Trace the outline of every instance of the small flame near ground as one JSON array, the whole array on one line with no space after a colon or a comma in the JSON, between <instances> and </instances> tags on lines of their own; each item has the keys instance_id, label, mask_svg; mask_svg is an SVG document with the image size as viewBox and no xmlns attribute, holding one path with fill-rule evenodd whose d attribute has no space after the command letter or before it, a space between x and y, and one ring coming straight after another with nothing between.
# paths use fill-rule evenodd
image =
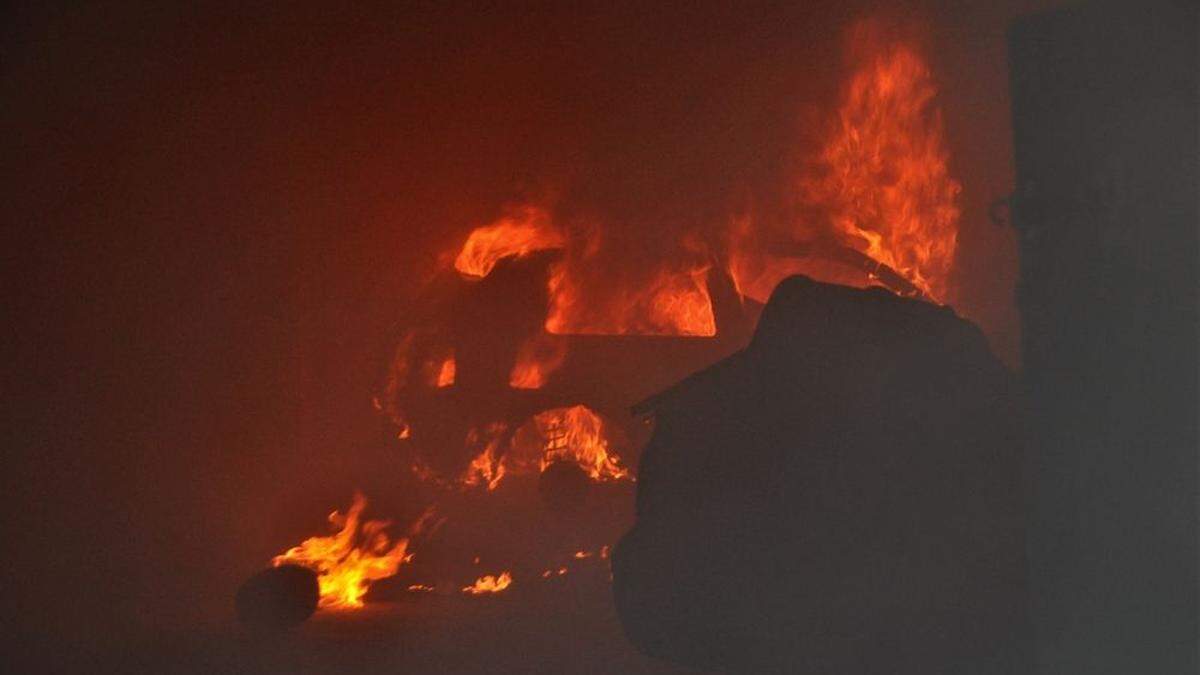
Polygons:
<instances>
[{"instance_id":1,"label":"small flame near ground","mask_svg":"<svg viewBox=\"0 0 1200 675\"><path fill-rule=\"evenodd\" d=\"M556 568L553 567L545 569L541 574L542 579L551 579L564 576L569 573L571 564L579 564L583 561L595 558L599 560L608 560L610 547L604 544L598 551L592 551L584 549L578 550L573 553L570 560Z\"/></svg>"},{"instance_id":2,"label":"small flame near ground","mask_svg":"<svg viewBox=\"0 0 1200 675\"><path fill-rule=\"evenodd\" d=\"M474 595L478 595L503 592L511 586L513 579L511 573L507 571L503 571L498 575L486 575L479 577L471 586L465 586L461 589L463 593Z\"/></svg>"},{"instance_id":3,"label":"small flame near ground","mask_svg":"<svg viewBox=\"0 0 1200 675\"><path fill-rule=\"evenodd\" d=\"M335 510L327 518L337 531L330 536L310 538L274 558L272 562L276 566L290 563L307 567L317 572L320 593L319 604L320 608L357 608L363 605L363 598L372 582L395 575L402 564L411 559L407 552L409 541L406 537L392 541L384 531L390 524L390 520L362 520L361 515L368 502L361 493L355 493L351 507L345 514Z\"/></svg>"}]
</instances>

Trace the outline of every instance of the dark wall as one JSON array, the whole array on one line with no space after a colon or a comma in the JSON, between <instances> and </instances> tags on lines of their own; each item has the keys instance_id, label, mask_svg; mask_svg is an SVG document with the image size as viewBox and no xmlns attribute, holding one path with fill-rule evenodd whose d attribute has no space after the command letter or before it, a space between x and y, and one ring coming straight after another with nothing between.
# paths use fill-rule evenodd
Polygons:
<instances>
[{"instance_id":1,"label":"dark wall","mask_svg":"<svg viewBox=\"0 0 1200 675\"><path fill-rule=\"evenodd\" d=\"M1040 645L1046 672L1130 673L1191 673L1196 671L1197 601L1197 305L1197 147L1197 15L1194 3L1161 2L1137 6L1101 2L1025 19L1014 25L1011 36L1012 87L1018 187L1015 221L1021 234L1021 273L1018 297L1024 325L1024 362L1039 442L1031 458L1035 508L1031 543Z\"/></svg>"}]
</instances>

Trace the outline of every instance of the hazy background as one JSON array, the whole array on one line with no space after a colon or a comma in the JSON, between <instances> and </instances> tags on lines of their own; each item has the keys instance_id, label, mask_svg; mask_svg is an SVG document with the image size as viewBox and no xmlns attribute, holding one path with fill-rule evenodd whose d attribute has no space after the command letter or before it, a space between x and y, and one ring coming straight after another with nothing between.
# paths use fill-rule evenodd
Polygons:
<instances>
[{"instance_id":1,"label":"hazy background","mask_svg":"<svg viewBox=\"0 0 1200 675\"><path fill-rule=\"evenodd\" d=\"M14 635L61 634L95 643L224 618L234 586L362 487L401 520L416 505L397 488L404 466L381 444L369 392L392 323L405 312L405 299L443 253L514 198L553 194L571 208L601 216L629 240L651 242L678 227L716 217L746 193L768 197L817 120L835 110L843 27L871 11L868 5L744 2L676 10L633 2L466 5L440 2L347 9L297 4L236 10L95 4L25 7L4 16L0 69L5 177L4 252L15 357L7 362L5 595ZM981 324L999 355L1016 365L1020 330L1012 296L1016 262L1012 231L988 222L987 204L1009 192L1012 173L1004 34L1009 18L1046 2L929 2L888 12L925 27L926 46L940 91L953 172L964 185L957 310Z\"/></svg>"}]
</instances>

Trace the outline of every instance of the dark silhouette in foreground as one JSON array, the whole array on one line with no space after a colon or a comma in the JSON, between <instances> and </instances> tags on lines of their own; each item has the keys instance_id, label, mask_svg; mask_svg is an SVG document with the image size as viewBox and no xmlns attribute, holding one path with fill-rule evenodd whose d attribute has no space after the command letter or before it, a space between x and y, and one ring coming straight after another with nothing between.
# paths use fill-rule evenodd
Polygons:
<instances>
[{"instance_id":1,"label":"dark silhouette in foreground","mask_svg":"<svg viewBox=\"0 0 1200 675\"><path fill-rule=\"evenodd\" d=\"M280 630L290 628L304 622L315 612L319 598L319 586L316 573L309 569L295 565L280 565L255 574L240 587L235 598L235 604L239 620L244 624L255 629Z\"/></svg>"},{"instance_id":2,"label":"dark silhouette in foreground","mask_svg":"<svg viewBox=\"0 0 1200 675\"><path fill-rule=\"evenodd\" d=\"M792 277L775 289L750 346L639 405L634 411L654 415L657 428L640 464L636 526L620 541L613 558L614 590L619 615L630 639L645 652L693 666L729 670L858 673L1028 673L1021 478L1022 445L1010 376L989 350L981 331L946 308L899 297L881 289L861 290Z\"/></svg>"},{"instance_id":3,"label":"dark silhouette in foreground","mask_svg":"<svg viewBox=\"0 0 1200 675\"><path fill-rule=\"evenodd\" d=\"M584 506L588 499L592 486L592 481L586 472L575 462L559 460L552 463L541 472L538 481L538 492L545 505L554 511L567 512L576 512Z\"/></svg>"}]
</instances>

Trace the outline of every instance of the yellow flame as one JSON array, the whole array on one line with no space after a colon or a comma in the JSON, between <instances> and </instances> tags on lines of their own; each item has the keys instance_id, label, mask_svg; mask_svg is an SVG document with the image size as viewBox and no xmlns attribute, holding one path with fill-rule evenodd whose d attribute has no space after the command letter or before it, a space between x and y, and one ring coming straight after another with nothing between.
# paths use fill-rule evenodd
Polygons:
<instances>
[{"instance_id":1,"label":"yellow flame","mask_svg":"<svg viewBox=\"0 0 1200 675\"><path fill-rule=\"evenodd\" d=\"M478 578L473 585L463 587L462 592L467 594L478 595L492 593L499 593L509 588L513 580L510 572L505 571L497 575L485 575Z\"/></svg>"},{"instance_id":2,"label":"yellow flame","mask_svg":"<svg viewBox=\"0 0 1200 675\"><path fill-rule=\"evenodd\" d=\"M319 606L323 608L360 608L363 604L363 597L373 581L394 575L402 564L412 558L407 554L408 538L402 538L392 542L384 530L390 525L390 521L376 520L361 521L361 514L367 503L364 495L356 492L350 509L344 515L335 510L327 519L337 530L332 536L312 537L272 559L273 565L277 566L289 563L305 566L317 572L320 592Z\"/></svg>"},{"instance_id":3,"label":"yellow flame","mask_svg":"<svg viewBox=\"0 0 1200 675\"><path fill-rule=\"evenodd\" d=\"M566 460L577 463L594 480L617 480L629 477L629 471L621 465L619 456L610 451L603 421L594 411L582 404L571 407L547 410L534 416L534 422L546 443L545 452L540 465L543 470L553 462Z\"/></svg>"}]
</instances>

